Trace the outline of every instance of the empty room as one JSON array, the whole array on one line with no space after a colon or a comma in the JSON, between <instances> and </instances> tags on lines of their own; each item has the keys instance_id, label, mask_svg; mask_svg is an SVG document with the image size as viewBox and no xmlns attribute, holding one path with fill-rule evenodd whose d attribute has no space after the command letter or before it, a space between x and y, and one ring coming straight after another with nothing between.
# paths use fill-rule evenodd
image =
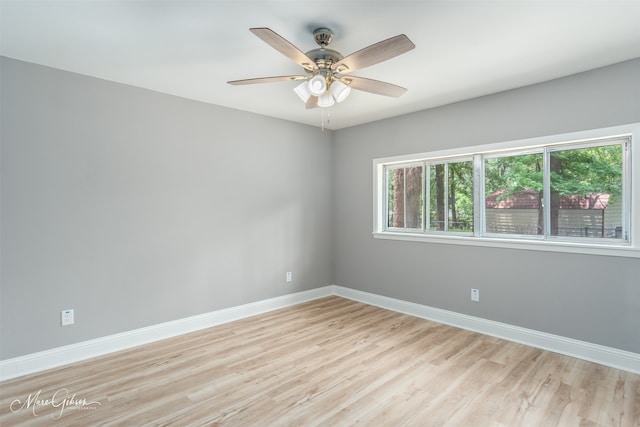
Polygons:
<instances>
[{"instance_id":1,"label":"empty room","mask_svg":"<svg viewBox=\"0 0 640 427\"><path fill-rule=\"evenodd\" d=\"M640 1L316 1L112 0L108 1L0 0L0 425L5 426L592 426L640 427Z\"/></svg>"}]
</instances>

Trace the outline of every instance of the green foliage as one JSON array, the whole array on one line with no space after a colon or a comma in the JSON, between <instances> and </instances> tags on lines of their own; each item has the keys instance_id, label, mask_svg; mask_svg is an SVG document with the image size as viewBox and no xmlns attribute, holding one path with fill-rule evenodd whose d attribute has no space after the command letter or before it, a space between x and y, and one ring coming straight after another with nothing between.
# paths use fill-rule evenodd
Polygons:
<instances>
[{"instance_id":1,"label":"green foliage","mask_svg":"<svg viewBox=\"0 0 640 427\"><path fill-rule=\"evenodd\" d=\"M501 198L507 197L513 193L525 190L532 190L540 192L543 188L543 156L540 152L536 154L531 154L519 155L489 159L485 163L485 176L486 194L489 195L500 190L508 190L508 193L504 194Z\"/></svg>"},{"instance_id":2,"label":"green foliage","mask_svg":"<svg viewBox=\"0 0 640 427\"><path fill-rule=\"evenodd\" d=\"M559 164L558 170L551 169L551 191L556 191L561 195L569 195L573 194L584 195L591 193L607 193L618 197L622 192L622 145L612 145L560 151L551 153L552 161L556 160Z\"/></svg>"},{"instance_id":3,"label":"green foliage","mask_svg":"<svg viewBox=\"0 0 640 427\"><path fill-rule=\"evenodd\" d=\"M452 180L454 185L449 195L450 197L449 203L450 209L455 209L455 217L451 219L457 222L468 223L472 222L473 218L473 161L460 162L449 163L449 176L450 188Z\"/></svg>"},{"instance_id":4,"label":"green foliage","mask_svg":"<svg viewBox=\"0 0 640 427\"><path fill-rule=\"evenodd\" d=\"M608 193L615 197L622 193L622 155L623 151L621 145L612 145L553 151L550 156L551 164L550 170L551 190L561 195L586 195L590 193ZM487 196L499 190L509 190L501 197L503 198L521 190L532 190L540 192L543 190L543 153L520 155L488 159L485 164L486 190Z\"/></svg>"}]
</instances>

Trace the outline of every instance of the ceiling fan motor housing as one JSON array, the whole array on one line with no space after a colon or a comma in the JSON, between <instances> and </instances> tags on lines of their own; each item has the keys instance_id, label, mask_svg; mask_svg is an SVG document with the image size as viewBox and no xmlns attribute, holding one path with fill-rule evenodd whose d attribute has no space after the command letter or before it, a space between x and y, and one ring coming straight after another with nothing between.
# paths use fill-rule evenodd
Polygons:
<instances>
[{"instance_id":1,"label":"ceiling fan motor housing","mask_svg":"<svg viewBox=\"0 0 640 427\"><path fill-rule=\"evenodd\" d=\"M326 48L318 48L310 51L306 52L306 56L307 56L315 62L320 69L325 69L330 68L332 64L338 61L344 57L337 51L332 49Z\"/></svg>"},{"instance_id":2,"label":"ceiling fan motor housing","mask_svg":"<svg viewBox=\"0 0 640 427\"><path fill-rule=\"evenodd\" d=\"M326 28L317 28L313 33L314 39L319 46L325 47L331 43L333 35L333 33L330 29Z\"/></svg>"},{"instance_id":3,"label":"ceiling fan motor housing","mask_svg":"<svg viewBox=\"0 0 640 427\"><path fill-rule=\"evenodd\" d=\"M335 50L326 47L332 42L333 32L327 28L318 28L312 33L316 42L320 47L306 52L306 56L314 61L320 69L327 69L331 67L331 65L343 58L342 54Z\"/></svg>"}]
</instances>

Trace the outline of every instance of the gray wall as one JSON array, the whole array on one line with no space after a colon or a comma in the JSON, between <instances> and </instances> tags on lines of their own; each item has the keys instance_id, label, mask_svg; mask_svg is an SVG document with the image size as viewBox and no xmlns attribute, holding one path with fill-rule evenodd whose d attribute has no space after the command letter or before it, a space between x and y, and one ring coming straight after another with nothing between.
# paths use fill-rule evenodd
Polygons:
<instances>
[{"instance_id":1,"label":"gray wall","mask_svg":"<svg viewBox=\"0 0 640 427\"><path fill-rule=\"evenodd\" d=\"M293 292L331 284L330 246L332 134L316 128L223 108L5 58L1 58L1 299L0 360ZM60 328L60 309L75 308L76 325ZM285 271L293 271L293 283L285 283Z\"/></svg>"},{"instance_id":2,"label":"gray wall","mask_svg":"<svg viewBox=\"0 0 640 427\"><path fill-rule=\"evenodd\" d=\"M544 83L387 120L338 131L334 135L333 250L334 283L361 290L634 352L640 352L640 259L624 258L383 240L372 238L372 162L374 158L469 146L640 122L640 58L612 66ZM475 304L470 301L470 287L480 288L481 301Z\"/></svg>"}]
</instances>

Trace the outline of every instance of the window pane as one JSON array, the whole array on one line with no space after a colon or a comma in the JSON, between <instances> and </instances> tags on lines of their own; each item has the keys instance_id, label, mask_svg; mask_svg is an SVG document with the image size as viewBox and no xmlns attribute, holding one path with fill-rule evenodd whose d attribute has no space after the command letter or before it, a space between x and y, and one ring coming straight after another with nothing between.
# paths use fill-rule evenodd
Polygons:
<instances>
[{"instance_id":1,"label":"window pane","mask_svg":"<svg viewBox=\"0 0 640 427\"><path fill-rule=\"evenodd\" d=\"M399 228L422 229L422 204L423 166L413 166L404 168L391 168L387 170L388 194L387 219L387 227L392 228Z\"/></svg>"},{"instance_id":2,"label":"window pane","mask_svg":"<svg viewBox=\"0 0 640 427\"><path fill-rule=\"evenodd\" d=\"M623 219L622 209L623 153L623 145L608 145L556 151L550 153L550 201L550 235L557 236L622 239Z\"/></svg>"},{"instance_id":3,"label":"window pane","mask_svg":"<svg viewBox=\"0 0 640 427\"><path fill-rule=\"evenodd\" d=\"M445 169L445 164L429 165L429 180L430 184L429 193L429 230L436 231L445 231Z\"/></svg>"},{"instance_id":4,"label":"window pane","mask_svg":"<svg viewBox=\"0 0 640 427\"><path fill-rule=\"evenodd\" d=\"M386 227L393 227L393 223L395 222L394 215L394 195L396 191L396 172L398 169L387 168L386 172L387 188L387 222Z\"/></svg>"},{"instance_id":5,"label":"window pane","mask_svg":"<svg viewBox=\"0 0 640 427\"><path fill-rule=\"evenodd\" d=\"M448 231L464 232L473 233L473 162L471 161L448 163Z\"/></svg>"},{"instance_id":6,"label":"window pane","mask_svg":"<svg viewBox=\"0 0 640 427\"><path fill-rule=\"evenodd\" d=\"M536 235L543 234L544 226L543 201L543 153L528 154L507 156L497 158L485 159L485 205L486 233L529 235Z\"/></svg>"},{"instance_id":7,"label":"window pane","mask_svg":"<svg viewBox=\"0 0 640 427\"><path fill-rule=\"evenodd\" d=\"M449 162L441 164L433 164L429 166L430 181L429 196L429 229L433 231L473 232L473 161L463 161L461 162Z\"/></svg>"}]
</instances>

